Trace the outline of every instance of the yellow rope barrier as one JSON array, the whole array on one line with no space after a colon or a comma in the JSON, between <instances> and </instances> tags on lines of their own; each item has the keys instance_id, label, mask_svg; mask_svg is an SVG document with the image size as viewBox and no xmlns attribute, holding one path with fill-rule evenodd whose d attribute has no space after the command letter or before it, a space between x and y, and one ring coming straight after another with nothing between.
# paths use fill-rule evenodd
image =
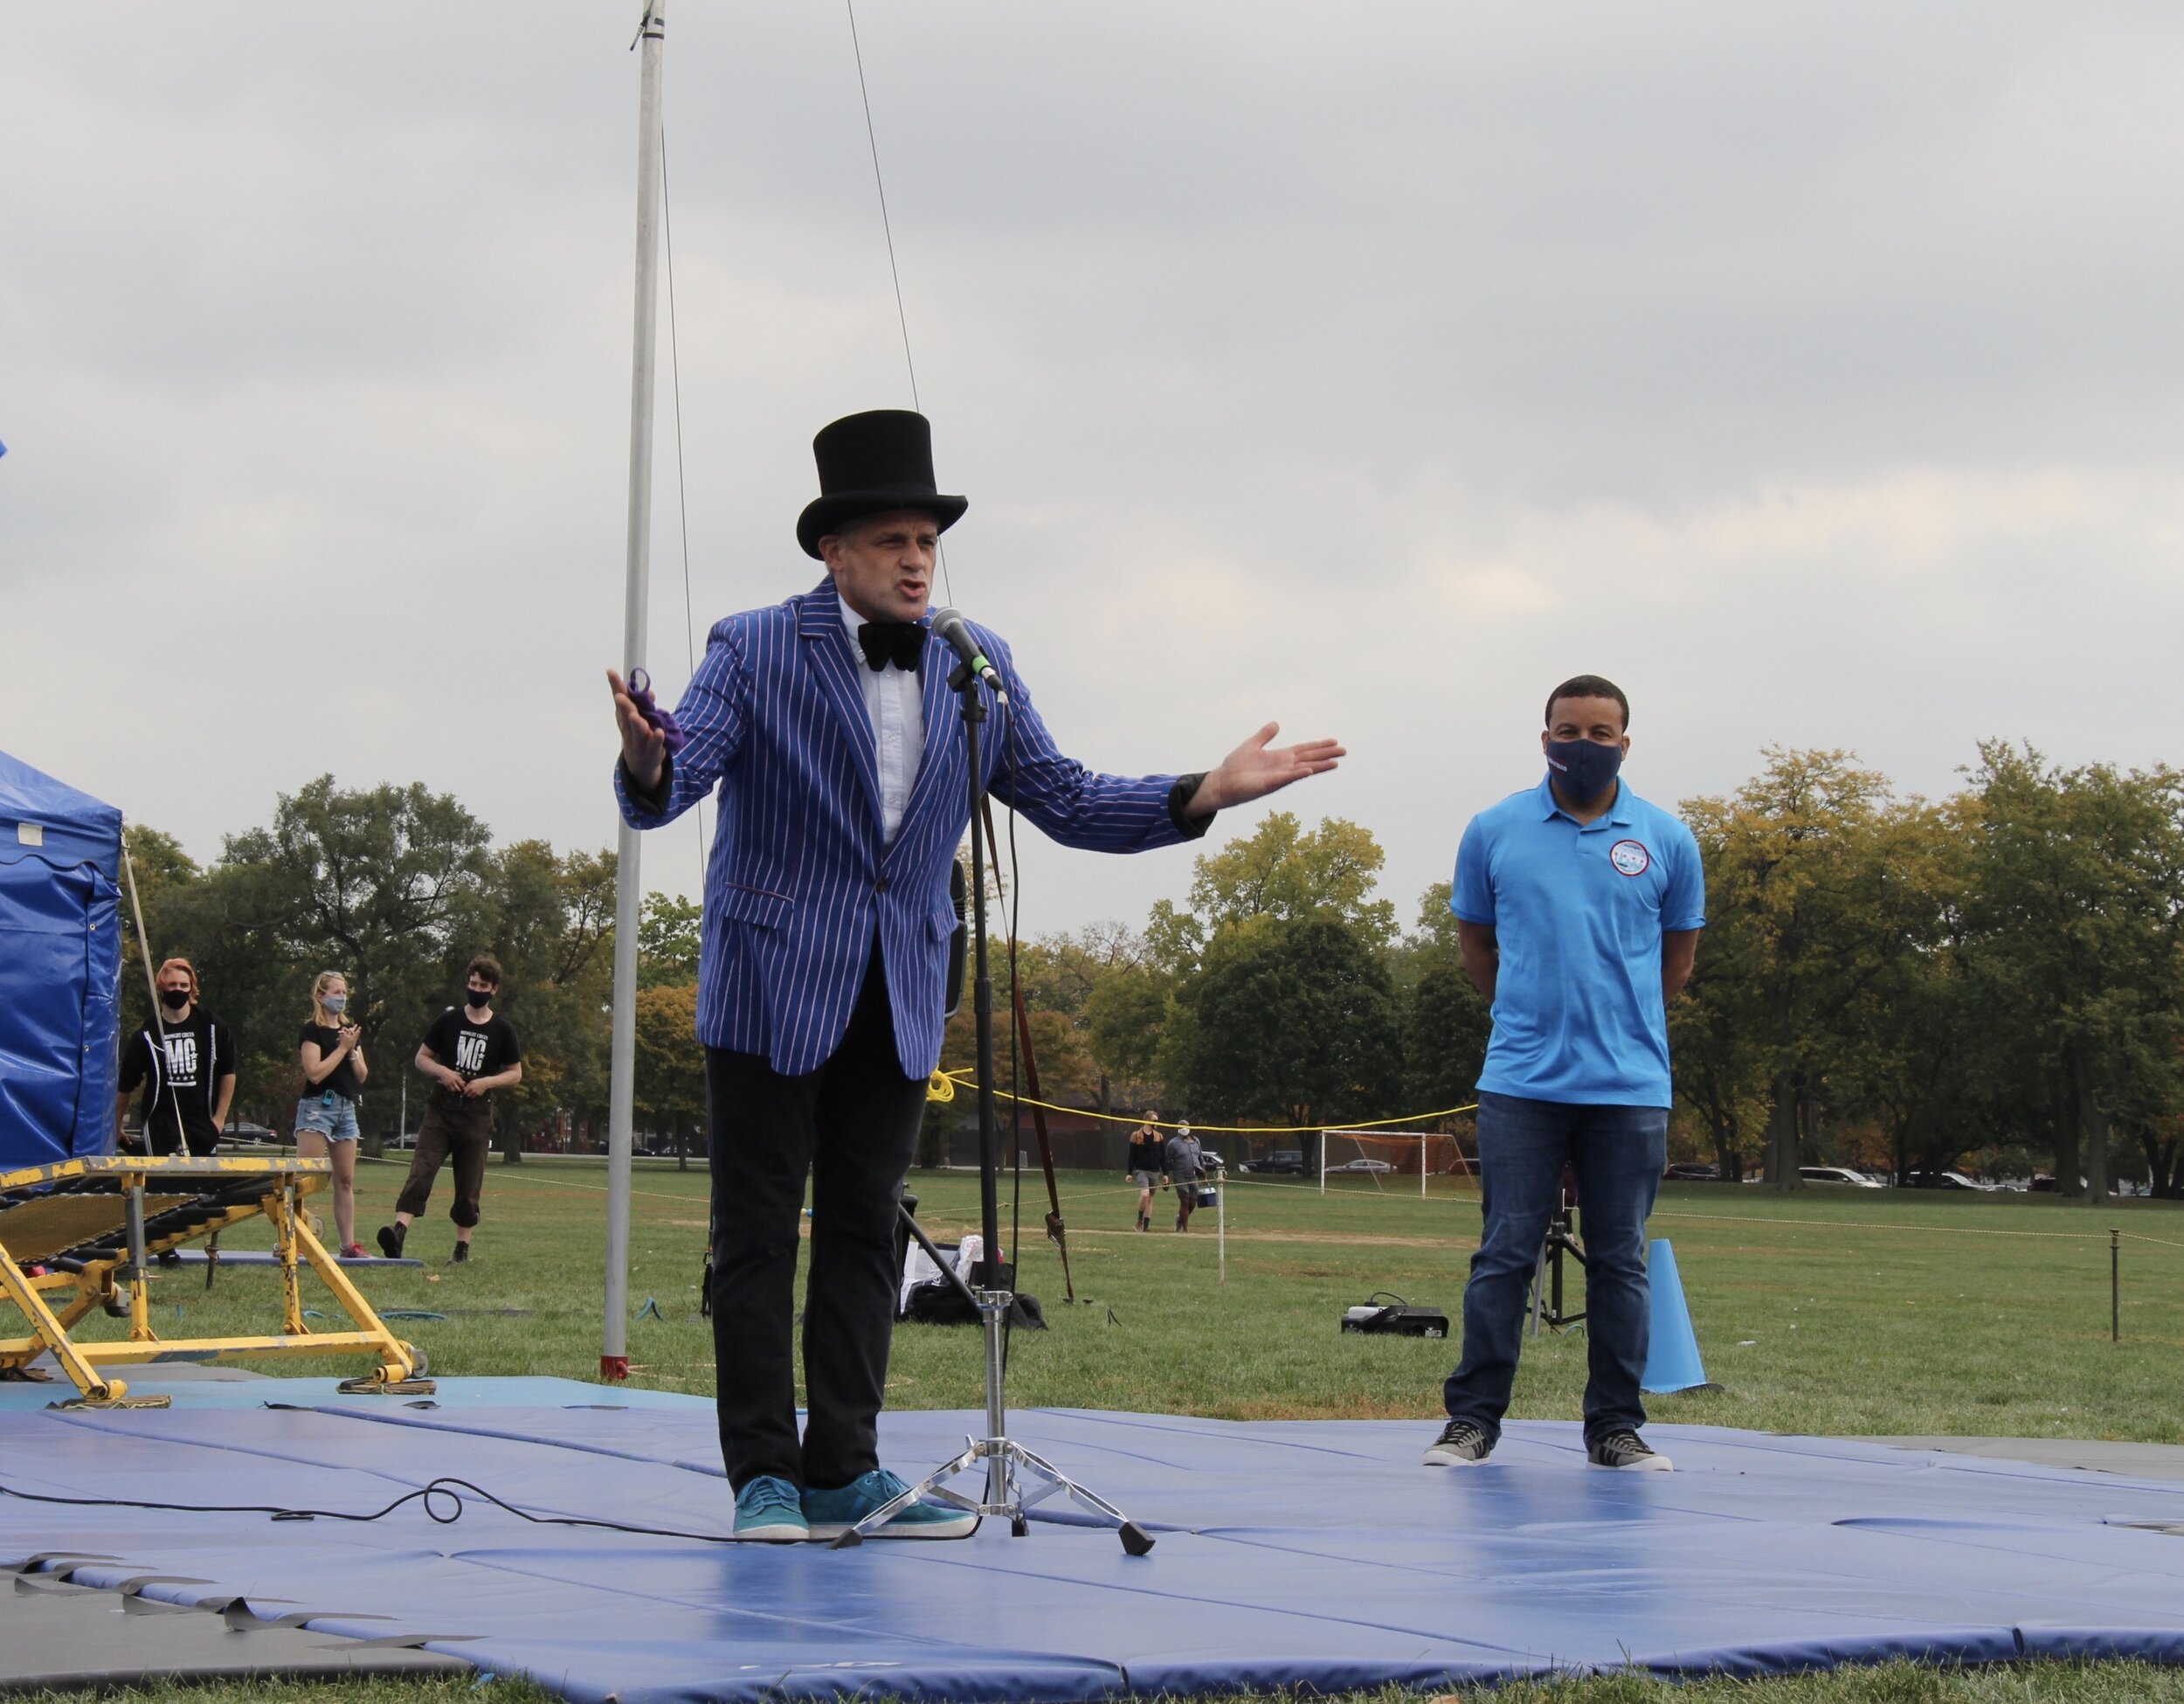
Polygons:
<instances>
[{"instance_id":1,"label":"yellow rope barrier","mask_svg":"<svg viewBox=\"0 0 2184 1704\"><path fill-rule=\"evenodd\" d=\"M1315 1125L1297 1126L1227 1126L1144 1119L1110 1114L1047 1102L997 1089L996 1098L1013 1099L1024 1105L1102 1121L1132 1126L1149 1124L1158 1128L1188 1128L1196 1133L1255 1135L1302 1134L1334 1127L1342 1131L1365 1131L1447 1117L1477 1111L1476 1103L1435 1112L1402 1115L1393 1118L1332 1126ZM952 1100L955 1085L975 1089L976 1082L968 1068L951 1071L936 1071L928 1091L928 1101ZM943 1080L950 1085L946 1094L938 1091Z\"/></svg>"}]
</instances>

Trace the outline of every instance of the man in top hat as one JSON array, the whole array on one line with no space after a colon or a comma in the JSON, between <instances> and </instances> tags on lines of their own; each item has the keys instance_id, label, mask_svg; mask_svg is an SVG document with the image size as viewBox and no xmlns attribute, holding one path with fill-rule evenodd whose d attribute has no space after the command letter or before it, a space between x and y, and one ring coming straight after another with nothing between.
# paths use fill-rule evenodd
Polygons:
<instances>
[{"instance_id":1,"label":"man in top hat","mask_svg":"<svg viewBox=\"0 0 2184 1704\"><path fill-rule=\"evenodd\" d=\"M879 1467L876 1445L895 1293L895 1209L941 1045L952 910L948 873L968 821L967 751L949 681L955 655L927 626L938 535L963 516L967 500L936 490L927 419L914 412L874 411L833 422L813 440L821 493L801 514L797 540L828 572L811 592L722 620L670 720L609 671L622 750L613 782L626 821L660 828L717 786L717 824L704 902L697 1033L707 1051L714 1228L712 1294L721 1438L742 1537L786 1541L833 1536L901 1493L902 1481ZM1004 685L980 749L983 785L1065 845L1127 853L1199 839L1214 813L1334 767L1343 751L1330 739L1274 749L1269 723L1207 773L1126 778L1090 772L1056 748L999 636L973 627ZM791 1335L800 1210L809 1174L812 1253L802 1334L808 1422L798 1438ZM962 1511L916 1504L879 1530L888 1537L958 1537L973 1523Z\"/></svg>"}]
</instances>

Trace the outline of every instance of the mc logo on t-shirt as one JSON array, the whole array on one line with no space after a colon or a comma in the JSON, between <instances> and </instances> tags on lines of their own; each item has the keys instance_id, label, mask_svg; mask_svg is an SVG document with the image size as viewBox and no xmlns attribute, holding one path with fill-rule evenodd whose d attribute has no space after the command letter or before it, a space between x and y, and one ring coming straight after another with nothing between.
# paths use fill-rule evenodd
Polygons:
<instances>
[{"instance_id":1,"label":"mc logo on t-shirt","mask_svg":"<svg viewBox=\"0 0 2184 1704\"><path fill-rule=\"evenodd\" d=\"M195 1087L197 1081L198 1058L197 1038L194 1033L187 1030L167 1034L164 1038L168 1075L170 1083L178 1087Z\"/></svg>"},{"instance_id":2,"label":"mc logo on t-shirt","mask_svg":"<svg viewBox=\"0 0 2184 1704\"><path fill-rule=\"evenodd\" d=\"M465 1029L458 1036L456 1051L456 1069L467 1077L473 1077L481 1071L485 1062L487 1038L484 1033Z\"/></svg>"}]
</instances>

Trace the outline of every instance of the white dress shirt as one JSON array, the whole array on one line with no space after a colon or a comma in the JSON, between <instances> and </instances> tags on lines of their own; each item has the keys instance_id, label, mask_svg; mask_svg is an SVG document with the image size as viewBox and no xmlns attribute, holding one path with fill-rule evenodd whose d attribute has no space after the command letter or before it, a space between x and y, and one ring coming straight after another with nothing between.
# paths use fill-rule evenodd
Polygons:
<instances>
[{"instance_id":1,"label":"white dress shirt","mask_svg":"<svg viewBox=\"0 0 2184 1704\"><path fill-rule=\"evenodd\" d=\"M874 732L881 800L883 840L890 844L899 830L922 758L923 729L920 676L891 666L878 671L871 670L856 634L866 620L838 597L844 629Z\"/></svg>"}]
</instances>

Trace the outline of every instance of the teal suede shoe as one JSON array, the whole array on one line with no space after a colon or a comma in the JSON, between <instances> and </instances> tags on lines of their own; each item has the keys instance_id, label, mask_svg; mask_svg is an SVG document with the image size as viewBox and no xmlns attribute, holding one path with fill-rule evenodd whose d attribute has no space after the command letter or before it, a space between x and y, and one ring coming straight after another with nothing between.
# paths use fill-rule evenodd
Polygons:
<instances>
[{"instance_id":1,"label":"teal suede shoe","mask_svg":"<svg viewBox=\"0 0 2184 1704\"><path fill-rule=\"evenodd\" d=\"M827 1490L806 1489L802 1496L802 1510L813 1539L833 1539L909 1489L903 1481L888 1471L876 1468L842 1487ZM897 1512L886 1523L865 1534L874 1539L957 1539L970 1536L977 1528L978 1517L966 1510L920 1500Z\"/></svg>"},{"instance_id":2,"label":"teal suede shoe","mask_svg":"<svg viewBox=\"0 0 2184 1704\"><path fill-rule=\"evenodd\" d=\"M798 1487L778 1477L763 1476L748 1482L737 1494L736 1503L735 1535L738 1540L780 1542L803 1541L814 1536L805 1515Z\"/></svg>"}]
</instances>

